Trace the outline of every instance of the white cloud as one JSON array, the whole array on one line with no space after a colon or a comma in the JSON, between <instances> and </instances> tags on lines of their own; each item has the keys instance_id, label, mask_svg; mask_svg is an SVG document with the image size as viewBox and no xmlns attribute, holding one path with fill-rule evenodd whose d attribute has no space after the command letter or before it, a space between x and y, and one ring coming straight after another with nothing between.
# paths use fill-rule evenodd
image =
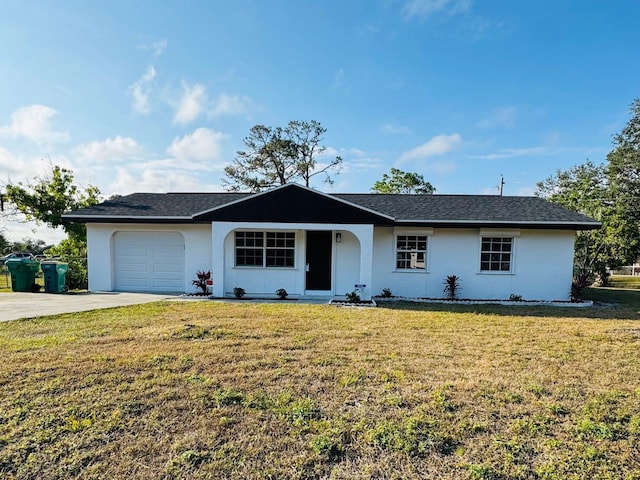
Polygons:
<instances>
[{"instance_id":1,"label":"white cloud","mask_svg":"<svg viewBox=\"0 0 640 480\"><path fill-rule=\"evenodd\" d=\"M25 170L26 165L15 157L7 150L1 147L0 148L0 171L9 175L16 174L23 174Z\"/></svg>"},{"instance_id":2,"label":"white cloud","mask_svg":"<svg viewBox=\"0 0 640 480\"><path fill-rule=\"evenodd\" d=\"M161 55L168 45L168 42L165 38L161 40L155 41L143 44L138 44L137 47L138 49L146 51L151 51L155 57L159 57Z\"/></svg>"},{"instance_id":3,"label":"white cloud","mask_svg":"<svg viewBox=\"0 0 640 480\"><path fill-rule=\"evenodd\" d=\"M246 113L252 103L250 98L246 96L232 95L221 93L215 101L214 100L208 113L209 117L225 115L233 115Z\"/></svg>"},{"instance_id":4,"label":"white cloud","mask_svg":"<svg viewBox=\"0 0 640 480\"><path fill-rule=\"evenodd\" d=\"M358 157L353 159L345 160L341 173L360 172L372 170L381 170L384 166L384 160L379 158L371 157Z\"/></svg>"},{"instance_id":5,"label":"white cloud","mask_svg":"<svg viewBox=\"0 0 640 480\"><path fill-rule=\"evenodd\" d=\"M206 88L202 84L197 84L190 86L183 82L183 93L174 116L173 123L184 124L188 124L197 118L203 110L207 100Z\"/></svg>"},{"instance_id":6,"label":"white cloud","mask_svg":"<svg viewBox=\"0 0 640 480\"><path fill-rule=\"evenodd\" d=\"M143 192L160 193L182 191L198 191L202 188L197 176L192 174L163 169L148 169L138 173L132 172L130 168L118 167L116 178L109 186L111 194L116 193L120 195L125 195L136 192Z\"/></svg>"},{"instance_id":7,"label":"white cloud","mask_svg":"<svg viewBox=\"0 0 640 480\"><path fill-rule=\"evenodd\" d=\"M380 131L385 135L404 134L410 133L412 131L408 127L400 125L385 124L380 127Z\"/></svg>"},{"instance_id":8,"label":"white cloud","mask_svg":"<svg viewBox=\"0 0 640 480\"><path fill-rule=\"evenodd\" d=\"M149 98L153 88L153 81L156 75L155 67L149 66L140 79L139 79L130 86L128 90L132 97L132 108L137 112L141 114L146 114L150 113L151 109Z\"/></svg>"},{"instance_id":9,"label":"white cloud","mask_svg":"<svg viewBox=\"0 0 640 480\"><path fill-rule=\"evenodd\" d=\"M492 160L516 157L529 156L543 156L556 154L561 152L564 149L557 148L553 148L546 146L536 146L538 147L518 148L509 148L501 149L494 153L483 155L472 156L471 158L475 158L487 160Z\"/></svg>"},{"instance_id":10,"label":"white cloud","mask_svg":"<svg viewBox=\"0 0 640 480\"><path fill-rule=\"evenodd\" d=\"M175 138L171 145L167 149L167 153L172 156L181 161L215 161L220 159L221 153L221 143L225 136L223 133L206 128L198 128L191 134L186 135L181 138Z\"/></svg>"},{"instance_id":11,"label":"white cloud","mask_svg":"<svg viewBox=\"0 0 640 480\"><path fill-rule=\"evenodd\" d=\"M128 159L140 152L141 148L133 138L117 135L116 137L107 139L101 142L97 141L77 146L73 151L79 160L85 160L95 162L115 161Z\"/></svg>"},{"instance_id":12,"label":"white cloud","mask_svg":"<svg viewBox=\"0 0 640 480\"><path fill-rule=\"evenodd\" d=\"M441 13L449 15L453 15L467 11L471 5L471 0L408 0L403 7L402 12L406 18L412 18L416 17L421 19L425 19L434 14Z\"/></svg>"},{"instance_id":13,"label":"white cloud","mask_svg":"<svg viewBox=\"0 0 640 480\"><path fill-rule=\"evenodd\" d=\"M426 159L430 157L442 155L450 151L461 143L462 139L458 133L448 135L439 135L434 137L425 143L421 145L403 153L399 160L399 163L412 160Z\"/></svg>"},{"instance_id":14,"label":"white cloud","mask_svg":"<svg viewBox=\"0 0 640 480\"><path fill-rule=\"evenodd\" d=\"M498 127L511 128L515 125L515 121L517 112L517 106L511 106L496 109L487 117L479 122L478 126L482 128L491 128Z\"/></svg>"},{"instance_id":15,"label":"white cloud","mask_svg":"<svg viewBox=\"0 0 640 480\"><path fill-rule=\"evenodd\" d=\"M51 120L58 112L54 109L44 105L38 105L36 104L16 110L11 116L10 124L0 127L0 134L16 138L21 136L38 144L42 144L67 141L71 138L68 132L54 131L51 125Z\"/></svg>"}]
</instances>

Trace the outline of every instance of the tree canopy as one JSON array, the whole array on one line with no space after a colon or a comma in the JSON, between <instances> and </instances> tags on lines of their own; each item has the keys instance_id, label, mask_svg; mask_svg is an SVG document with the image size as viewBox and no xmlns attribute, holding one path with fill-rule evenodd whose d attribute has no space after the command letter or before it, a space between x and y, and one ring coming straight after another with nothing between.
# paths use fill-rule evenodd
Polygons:
<instances>
[{"instance_id":1,"label":"tree canopy","mask_svg":"<svg viewBox=\"0 0 640 480\"><path fill-rule=\"evenodd\" d=\"M396 168L391 168L389 175L385 173L381 180L375 182L371 190L376 193L385 194L434 194L435 188L428 182L424 178L421 174L409 172L405 172Z\"/></svg>"},{"instance_id":2,"label":"tree canopy","mask_svg":"<svg viewBox=\"0 0 640 480\"><path fill-rule=\"evenodd\" d=\"M324 175L326 183L332 183L330 172L338 173L342 163L342 158L337 156L326 163L319 163L318 159L327 149L322 143L326 129L318 122L314 120L309 122L303 121L291 121L285 128L256 125L252 127L249 134L244 140L245 150L238 152L232 164L226 167L223 185L227 190L236 191L247 189L252 192L256 192L279 185L299 181L309 187L311 178L317 175Z\"/></svg>"},{"instance_id":3,"label":"tree canopy","mask_svg":"<svg viewBox=\"0 0 640 480\"><path fill-rule=\"evenodd\" d=\"M555 174L537 184L537 195L564 206L569 209L588 215L602 223L602 229L594 231L578 232L575 245L575 264L581 276L596 275L606 282L606 267L614 268L635 262L640 252L640 99L635 99L631 106L631 118L619 134L614 135L614 148L607 156L606 163L597 165L589 161L582 165L575 166L565 171L558 170Z\"/></svg>"},{"instance_id":4,"label":"tree canopy","mask_svg":"<svg viewBox=\"0 0 640 480\"><path fill-rule=\"evenodd\" d=\"M624 208L625 214L640 222L640 99L635 99L630 107L631 118L619 133L615 135L613 140L614 148L607 156L607 173L612 193Z\"/></svg>"},{"instance_id":5,"label":"tree canopy","mask_svg":"<svg viewBox=\"0 0 640 480\"><path fill-rule=\"evenodd\" d=\"M623 206L616 200L607 178L607 170L605 165L596 165L589 161L582 165L575 166L565 171L557 171L556 174L537 184L537 195L564 206L571 210L585 214L603 223L600 230L580 231L576 236L574 262L577 269L577 274L586 277L597 275L602 281L606 281L606 267L614 268L633 262L640 251L638 223L625 214Z\"/></svg>"},{"instance_id":6,"label":"tree canopy","mask_svg":"<svg viewBox=\"0 0 640 480\"><path fill-rule=\"evenodd\" d=\"M44 223L53 228L62 227L69 236L84 239L86 235L86 228L84 224L75 224L63 220L62 215L67 211L94 205L99 203L99 188L90 185L84 189L73 184L74 176L72 171L58 166L52 166L50 173L42 177L34 177L33 182L6 183L6 195L7 203L11 204L15 213L19 212L23 214L28 221L33 220Z\"/></svg>"}]
</instances>

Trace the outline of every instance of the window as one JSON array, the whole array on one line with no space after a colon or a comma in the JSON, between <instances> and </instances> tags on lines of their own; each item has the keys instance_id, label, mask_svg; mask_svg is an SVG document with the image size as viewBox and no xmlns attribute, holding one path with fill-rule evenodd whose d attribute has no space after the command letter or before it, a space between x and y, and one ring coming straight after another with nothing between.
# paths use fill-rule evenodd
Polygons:
<instances>
[{"instance_id":1,"label":"window","mask_svg":"<svg viewBox=\"0 0 640 480\"><path fill-rule=\"evenodd\" d=\"M266 232L266 267L294 267L295 242L295 234L291 232Z\"/></svg>"},{"instance_id":2,"label":"window","mask_svg":"<svg viewBox=\"0 0 640 480\"><path fill-rule=\"evenodd\" d=\"M271 267L294 267L295 247L295 233L291 232L267 232L239 231L235 233L235 246L236 266Z\"/></svg>"},{"instance_id":3,"label":"window","mask_svg":"<svg viewBox=\"0 0 640 480\"><path fill-rule=\"evenodd\" d=\"M511 271L511 262L513 250L513 238L503 237L482 237L481 252L480 270L484 271L507 272Z\"/></svg>"},{"instance_id":4,"label":"window","mask_svg":"<svg viewBox=\"0 0 640 480\"><path fill-rule=\"evenodd\" d=\"M396 269L417 269L426 270L427 236L407 235L397 235Z\"/></svg>"}]
</instances>

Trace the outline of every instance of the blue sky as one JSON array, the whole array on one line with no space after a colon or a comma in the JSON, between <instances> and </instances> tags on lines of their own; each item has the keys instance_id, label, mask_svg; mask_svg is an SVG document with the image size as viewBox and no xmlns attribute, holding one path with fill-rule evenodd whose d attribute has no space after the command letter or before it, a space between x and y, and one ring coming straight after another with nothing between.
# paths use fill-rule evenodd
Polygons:
<instances>
[{"instance_id":1,"label":"blue sky","mask_svg":"<svg viewBox=\"0 0 640 480\"><path fill-rule=\"evenodd\" d=\"M284 126L291 120L319 120L327 130L324 143L330 154L343 156L345 166L332 187L319 183L313 186L324 191L365 192L392 167L420 173L441 193L496 194L500 175L504 175L506 195L532 195L536 183L557 171L588 160L600 163L611 149L611 137L629 120L628 106L640 93L640 1L353 0L117 1L2 1L0 9L0 180L21 181L48 171L48 162L73 169L78 183L97 185L106 196L116 193L221 190L222 170L234 157L253 124ZM0 225L11 240L28 236L55 240L63 236L5 220Z\"/></svg>"}]
</instances>

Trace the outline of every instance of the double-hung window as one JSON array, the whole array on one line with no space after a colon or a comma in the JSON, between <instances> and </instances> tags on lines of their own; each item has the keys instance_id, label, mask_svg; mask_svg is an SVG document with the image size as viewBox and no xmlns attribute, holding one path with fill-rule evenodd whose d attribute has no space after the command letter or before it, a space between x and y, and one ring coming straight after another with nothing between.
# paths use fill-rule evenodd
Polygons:
<instances>
[{"instance_id":1,"label":"double-hung window","mask_svg":"<svg viewBox=\"0 0 640 480\"><path fill-rule=\"evenodd\" d=\"M295 249L295 232L271 232L249 231L237 231L235 234L235 265L245 267L294 267Z\"/></svg>"},{"instance_id":2,"label":"double-hung window","mask_svg":"<svg viewBox=\"0 0 640 480\"><path fill-rule=\"evenodd\" d=\"M509 237L482 237L481 244L480 270L483 272L510 272L512 269L513 247L513 238Z\"/></svg>"},{"instance_id":3,"label":"double-hung window","mask_svg":"<svg viewBox=\"0 0 640 480\"><path fill-rule=\"evenodd\" d=\"M398 235L396 238L396 269L401 270L426 270L427 243L427 236L421 235Z\"/></svg>"}]
</instances>

